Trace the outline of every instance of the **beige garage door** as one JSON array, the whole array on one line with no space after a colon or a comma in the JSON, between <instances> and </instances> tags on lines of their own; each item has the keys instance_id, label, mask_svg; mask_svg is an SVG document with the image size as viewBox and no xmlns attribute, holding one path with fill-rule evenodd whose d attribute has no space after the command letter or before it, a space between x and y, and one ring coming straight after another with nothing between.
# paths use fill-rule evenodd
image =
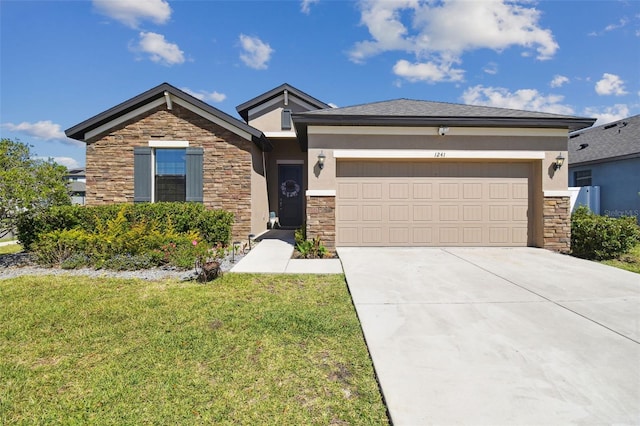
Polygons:
<instances>
[{"instance_id":1,"label":"beige garage door","mask_svg":"<svg viewBox=\"0 0 640 426\"><path fill-rule=\"evenodd\" d=\"M528 242L528 216L530 208L530 178L532 167L530 163L479 162L443 162L346 161L340 159L337 165L336 236L337 246L526 246Z\"/></svg>"}]
</instances>

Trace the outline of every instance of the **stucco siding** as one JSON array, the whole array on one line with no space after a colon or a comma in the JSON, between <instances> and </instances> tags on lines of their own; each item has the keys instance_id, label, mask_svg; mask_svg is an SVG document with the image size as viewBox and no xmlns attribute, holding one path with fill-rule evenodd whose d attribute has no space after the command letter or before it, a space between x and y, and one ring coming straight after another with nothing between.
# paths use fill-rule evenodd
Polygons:
<instances>
[{"instance_id":1,"label":"stucco siding","mask_svg":"<svg viewBox=\"0 0 640 426\"><path fill-rule=\"evenodd\" d=\"M592 186L600 186L600 202L601 214L612 217L629 216L636 216L640 224L640 157L623 160L569 167L569 178L570 186L576 186L574 172L578 171L591 170Z\"/></svg>"}]
</instances>

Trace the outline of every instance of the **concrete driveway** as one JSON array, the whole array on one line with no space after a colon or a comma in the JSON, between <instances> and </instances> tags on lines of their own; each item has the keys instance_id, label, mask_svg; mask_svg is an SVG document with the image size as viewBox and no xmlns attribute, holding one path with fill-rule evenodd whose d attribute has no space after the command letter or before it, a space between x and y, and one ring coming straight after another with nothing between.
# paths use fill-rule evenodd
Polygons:
<instances>
[{"instance_id":1,"label":"concrete driveway","mask_svg":"<svg viewBox=\"0 0 640 426\"><path fill-rule=\"evenodd\" d=\"M394 425L453 424L640 424L640 275L536 248L339 248L338 252L390 414Z\"/></svg>"}]
</instances>

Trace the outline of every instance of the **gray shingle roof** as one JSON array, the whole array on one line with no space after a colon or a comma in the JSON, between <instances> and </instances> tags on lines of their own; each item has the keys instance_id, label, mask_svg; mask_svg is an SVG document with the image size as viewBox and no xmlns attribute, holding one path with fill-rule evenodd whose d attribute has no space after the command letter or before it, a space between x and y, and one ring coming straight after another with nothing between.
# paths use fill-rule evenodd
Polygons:
<instances>
[{"instance_id":1,"label":"gray shingle roof","mask_svg":"<svg viewBox=\"0 0 640 426\"><path fill-rule=\"evenodd\" d=\"M395 123L409 125L451 125L472 126L565 127L571 130L576 130L591 126L596 119L548 113L482 106L404 99L396 99L387 101L377 102L339 108L333 108L294 114L294 118L301 122L310 124L338 122L342 124L364 124L381 125Z\"/></svg>"},{"instance_id":2,"label":"gray shingle roof","mask_svg":"<svg viewBox=\"0 0 640 426\"><path fill-rule=\"evenodd\" d=\"M574 165L582 163L601 161L632 156L640 156L640 115L636 115L631 117L603 125L571 133L569 137L569 146L568 161L570 165Z\"/></svg>"},{"instance_id":3,"label":"gray shingle roof","mask_svg":"<svg viewBox=\"0 0 640 426\"><path fill-rule=\"evenodd\" d=\"M357 105L353 106L312 111L305 114L314 115L348 115L371 116L404 116L427 117L498 117L503 118L507 117L522 118L576 118L571 116L492 107L417 100L405 99L398 99Z\"/></svg>"}]
</instances>

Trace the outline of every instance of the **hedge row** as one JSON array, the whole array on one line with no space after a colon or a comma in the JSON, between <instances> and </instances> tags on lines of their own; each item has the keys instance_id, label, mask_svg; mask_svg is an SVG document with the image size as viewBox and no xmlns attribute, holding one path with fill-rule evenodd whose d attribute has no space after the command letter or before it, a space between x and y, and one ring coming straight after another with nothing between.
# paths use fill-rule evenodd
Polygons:
<instances>
[{"instance_id":1,"label":"hedge row","mask_svg":"<svg viewBox=\"0 0 640 426\"><path fill-rule=\"evenodd\" d=\"M572 214L571 239L571 250L573 255L579 257L587 259L600 260L612 259L626 253L637 244L640 243L640 228L635 217L628 217L614 218L593 214L586 206L581 206Z\"/></svg>"},{"instance_id":2,"label":"hedge row","mask_svg":"<svg viewBox=\"0 0 640 426\"><path fill-rule=\"evenodd\" d=\"M154 223L159 232L174 232L182 234L195 232L208 244L225 246L231 241L233 220L233 213L221 210L207 210L201 203L167 203L116 204L99 206L58 206L37 212L25 212L19 218L17 228L18 238L26 249L30 249L33 243L38 241L39 235L54 231L81 229L90 233L95 232L99 226L115 219L120 212L132 226L141 223Z\"/></svg>"}]
</instances>

